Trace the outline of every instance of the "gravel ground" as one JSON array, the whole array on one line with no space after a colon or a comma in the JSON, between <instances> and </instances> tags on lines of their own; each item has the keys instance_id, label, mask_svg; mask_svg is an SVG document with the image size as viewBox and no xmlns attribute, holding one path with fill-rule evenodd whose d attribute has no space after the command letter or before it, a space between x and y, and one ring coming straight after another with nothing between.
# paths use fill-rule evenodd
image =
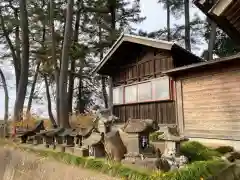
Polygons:
<instances>
[{"instance_id":1,"label":"gravel ground","mask_svg":"<svg viewBox=\"0 0 240 180\"><path fill-rule=\"evenodd\" d=\"M0 166L0 180L117 180L117 178L110 177L97 172L77 167L58 162L52 159L48 158L42 158L35 155L35 154L14 149L7 147L0 147L0 157L1 161Z\"/></svg>"}]
</instances>

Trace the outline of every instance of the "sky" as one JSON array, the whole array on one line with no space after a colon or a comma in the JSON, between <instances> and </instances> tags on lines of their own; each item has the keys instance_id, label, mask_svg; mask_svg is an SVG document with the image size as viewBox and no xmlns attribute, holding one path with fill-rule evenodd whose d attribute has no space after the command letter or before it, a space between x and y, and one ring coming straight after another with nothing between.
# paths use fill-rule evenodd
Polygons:
<instances>
[{"instance_id":1,"label":"sky","mask_svg":"<svg viewBox=\"0 0 240 180\"><path fill-rule=\"evenodd\" d=\"M162 4L157 3L158 0L142 0L141 3L142 16L143 15L147 17L147 18L145 21L137 26L136 27L143 29L147 31L152 31L157 30L161 28L166 27L167 22L166 15L166 11L163 7ZM204 18L205 16L201 11L192 4L191 5L190 14L190 18L192 18L196 12L200 17ZM184 17L181 18L177 20L172 17L171 18L171 25L176 24L184 24Z\"/></svg>"},{"instance_id":2,"label":"sky","mask_svg":"<svg viewBox=\"0 0 240 180\"><path fill-rule=\"evenodd\" d=\"M157 3L157 0L140 0L141 4L142 16L146 16L146 20L141 23L137 25L135 25L135 28L143 30L149 32L157 30L166 27L166 12L161 5ZM0 66L4 72L7 80L9 92L10 100L9 111L12 115L15 98L15 88L14 71L11 64L5 64L0 64ZM47 117L47 106L45 100L43 100L41 104L38 103L34 101L33 106L33 112L36 113L41 116ZM4 92L2 87L0 85L0 119L3 119L4 113ZM197 13L200 17L204 18L205 17L193 4L190 11L190 17L192 18L195 13ZM176 24L184 24L184 20L183 17L177 20L172 17L171 25ZM202 51L196 50L198 51L194 51L195 54L200 55ZM200 46L200 50L207 46L204 44Z\"/></svg>"}]
</instances>

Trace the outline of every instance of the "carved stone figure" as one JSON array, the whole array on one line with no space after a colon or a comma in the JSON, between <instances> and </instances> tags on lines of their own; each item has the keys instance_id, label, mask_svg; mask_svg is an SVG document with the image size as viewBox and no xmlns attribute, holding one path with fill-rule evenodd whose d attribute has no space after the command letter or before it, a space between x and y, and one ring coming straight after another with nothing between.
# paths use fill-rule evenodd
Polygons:
<instances>
[{"instance_id":1,"label":"carved stone figure","mask_svg":"<svg viewBox=\"0 0 240 180\"><path fill-rule=\"evenodd\" d=\"M179 162L179 166L178 164L179 168L180 168L184 167L188 162L188 158L187 157L182 155L181 157L180 155Z\"/></svg>"},{"instance_id":2,"label":"carved stone figure","mask_svg":"<svg viewBox=\"0 0 240 180\"><path fill-rule=\"evenodd\" d=\"M104 137L104 142L105 150L109 158L114 160L117 161L121 161L124 157L125 152L126 154L126 148L123 143L118 131L114 131L107 133Z\"/></svg>"},{"instance_id":3,"label":"carved stone figure","mask_svg":"<svg viewBox=\"0 0 240 180\"><path fill-rule=\"evenodd\" d=\"M183 156L184 155L180 156L176 156L176 151L173 147L172 149L169 149L167 150L168 154L165 154L161 156L166 159L170 165L171 166L171 170L174 170L175 169L184 167L188 162L188 161L187 157Z\"/></svg>"}]
</instances>

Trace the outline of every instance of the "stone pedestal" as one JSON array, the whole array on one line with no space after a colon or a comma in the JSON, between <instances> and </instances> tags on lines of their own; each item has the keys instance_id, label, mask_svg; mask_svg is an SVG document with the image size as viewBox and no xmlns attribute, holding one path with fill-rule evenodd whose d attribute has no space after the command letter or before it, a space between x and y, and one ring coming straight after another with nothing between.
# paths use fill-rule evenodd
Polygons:
<instances>
[{"instance_id":1,"label":"stone pedestal","mask_svg":"<svg viewBox=\"0 0 240 180\"><path fill-rule=\"evenodd\" d=\"M62 144L63 142L63 138L61 137L56 137L54 138L55 140L55 144Z\"/></svg>"},{"instance_id":2,"label":"stone pedestal","mask_svg":"<svg viewBox=\"0 0 240 180\"><path fill-rule=\"evenodd\" d=\"M35 145L43 144L43 137L39 136L35 136L33 142L34 146Z\"/></svg>"},{"instance_id":3,"label":"stone pedestal","mask_svg":"<svg viewBox=\"0 0 240 180\"><path fill-rule=\"evenodd\" d=\"M43 143L44 145L48 145L48 146L54 143L53 138L54 137L50 137L46 136L48 137L44 137Z\"/></svg>"},{"instance_id":4,"label":"stone pedestal","mask_svg":"<svg viewBox=\"0 0 240 180\"><path fill-rule=\"evenodd\" d=\"M127 152L131 152L140 153L140 146L139 135L137 134L125 134L123 142L127 149Z\"/></svg>"},{"instance_id":5,"label":"stone pedestal","mask_svg":"<svg viewBox=\"0 0 240 180\"><path fill-rule=\"evenodd\" d=\"M97 158L100 158L105 157L105 153L104 148L102 144L98 144L90 146L89 145L89 150L88 148L89 152L89 156Z\"/></svg>"},{"instance_id":6,"label":"stone pedestal","mask_svg":"<svg viewBox=\"0 0 240 180\"><path fill-rule=\"evenodd\" d=\"M61 145L56 145L56 146L55 150L59 152L65 152L65 146Z\"/></svg>"},{"instance_id":7,"label":"stone pedestal","mask_svg":"<svg viewBox=\"0 0 240 180\"><path fill-rule=\"evenodd\" d=\"M65 136L67 137L64 137L64 143L62 143L66 146L74 146L74 137L69 136Z\"/></svg>"},{"instance_id":8,"label":"stone pedestal","mask_svg":"<svg viewBox=\"0 0 240 180\"><path fill-rule=\"evenodd\" d=\"M65 152L71 154L75 153L74 152L74 147L70 146L65 146Z\"/></svg>"},{"instance_id":9,"label":"stone pedestal","mask_svg":"<svg viewBox=\"0 0 240 180\"><path fill-rule=\"evenodd\" d=\"M89 156L89 152L87 148L76 148L75 146L74 150L74 154L81 157L85 157Z\"/></svg>"}]
</instances>

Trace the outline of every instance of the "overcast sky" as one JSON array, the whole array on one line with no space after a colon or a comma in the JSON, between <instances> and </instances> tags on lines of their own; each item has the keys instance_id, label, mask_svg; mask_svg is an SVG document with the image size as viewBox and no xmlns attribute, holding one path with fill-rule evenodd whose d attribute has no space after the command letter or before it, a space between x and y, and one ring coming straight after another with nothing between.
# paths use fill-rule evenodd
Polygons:
<instances>
[{"instance_id":1,"label":"overcast sky","mask_svg":"<svg viewBox=\"0 0 240 180\"><path fill-rule=\"evenodd\" d=\"M162 28L166 27L166 12L161 5L157 3L157 0L141 0L141 4L142 16L146 16L146 20L140 24L136 25L135 27L149 32L161 29ZM3 70L7 78L7 80L9 87L10 103L9 112L12 113L13 106L15 98L15 92L14 83L15 85L14 76L14 72L11 64L6 64L8 65L0 65L0 67L4 69ZM46 112L47 105L45 104L36 104L36 102L33 106L33 110L40 115L48 116L47 115L47 110ZM0 119L2 119L4 115L4 92L1 86L0 87ZM190 11L191 18L196 12L199 16L204 18L204 16L193 4ZM172 16L171 24L184 24L184 21L183 16L180 20L175 20ZM201 51L194 51L194 53L199 54L197 55L201 54ZM206 46L202 45L203 46L199 48L203 48Z\"/></svg>"}]
</instances>

